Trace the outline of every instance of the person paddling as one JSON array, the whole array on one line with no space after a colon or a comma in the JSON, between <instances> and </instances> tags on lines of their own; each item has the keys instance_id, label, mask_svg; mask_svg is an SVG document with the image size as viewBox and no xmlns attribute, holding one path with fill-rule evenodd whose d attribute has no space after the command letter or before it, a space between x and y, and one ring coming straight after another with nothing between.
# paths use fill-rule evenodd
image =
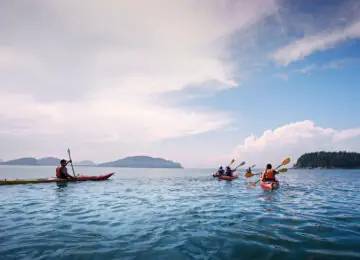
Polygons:
<instances>
[{"instance_id":1,"label":"person paddling","mask_svg":"<svg viewBox=\"0 0 360 260\"><path fill-rule=\"evenodd\" d=\"M249 167L246 172L247 173L251 173L251 167Z\"/></svg>"},{"instance_id":2,"label":"person paddling","mask_svg":"<svg viewBox=\"0 0 360 260\"><path fill-rule=\"evenodd\" d=\"M62 179L76 179L73 176L69 175L66 167L68 163L72 163L72 161L71 160L67 161L64 159L62 159L59 166L57 166L56 171L56 177Z\"/></svg>"},{"instance_id":3,"label":"person paddling","mask_svg":"<svg viewBox=\"0 0 360 260\"><path fill-rule=\"evenodd\" d=\"M262 173L261 178L260 176L261 181L267 182L267 181L271 182L275 182L277 181L275 177L275 175L279 173L279 172L273 169L272 170L272 166L270 163L266 165L266 170Z\"/></svg>"},{"instance_id":4,"label":"person paddling","mask_svg":"<svg viewBox=\"0 0 360 260\"><path fill-rule=\"evenodd\" d=\"M217 175L221 176L224 175L225 172L222 166L220 166L218 170Z\"/></svg>"},{"instance_id":5,"label":"person paddling","mask_svg":"<svg viewBox=\"0 0 360 260\"><path fill-rule=\"evenodd\" d=\"M236 170L233 170L228 166L227 165L225 173L227 177L228 176L232 176L234 171Z\"/></svg>"}]
</instances>

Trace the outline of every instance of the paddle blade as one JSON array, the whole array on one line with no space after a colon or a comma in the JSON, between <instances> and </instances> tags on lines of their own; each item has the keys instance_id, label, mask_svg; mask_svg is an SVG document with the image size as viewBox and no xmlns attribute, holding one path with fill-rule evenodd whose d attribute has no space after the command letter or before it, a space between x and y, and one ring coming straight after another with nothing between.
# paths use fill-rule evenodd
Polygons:
<instances>
[{"instance_id":1,"label":"paddle blade","mask_svg":"<svg viewBox=\"0 0 360 260\"><path fill-rule=\"evenodd\" d=\"M280 172L287 172L289 170L287 168L283 168L278 171Z\"/></svg>"},{"instance_id":2,"label":"paddle blade","mask_svg":"<svg viewBox=\"0 0 360 260\"><path fill-rule=\"evenodd\" d=\"M290 162L290 158L286 158L282 163L281 165L285 165L289 163Z\"/></svg>"},{"instance_id":3,"label":"paddle blade","mask_svg":"<svg viewBox=\"0 0 360 260\"><path fill-rule=\"evenodd\" d=\"M229 166L235 162L235 159L232 159L231 164L230 162Z\"/></svg>"},{"instance_id":4,"label":"paddle blade","mask_svg":"<svg viewBox=\"0 0 360 260\"><path fill-rule=\"evenodd\" d=\"M253 165L249 168L253 168L257 165Z\"/></svg>"},{"instance_id":5,"label":"paddle blade","mask_svg":"<svg viewBox=\"0 0 360 260\"><path fill-rule=\"evenodd\" d=\"M254 187L256 187L254 186L258 183L257 182L253 182L249 184L249 186Z\"/></svg>"},{"instance_id":6,"label":"paddle blade","mask_svg":"<svg viewBox=\"0 0 360 260\"><path fill-rule=\"evenodd\" d=\"M244 161L240 164L239 165L239 166L243 166L245 163L245 161Z\"/></svg>"}]
</instances>

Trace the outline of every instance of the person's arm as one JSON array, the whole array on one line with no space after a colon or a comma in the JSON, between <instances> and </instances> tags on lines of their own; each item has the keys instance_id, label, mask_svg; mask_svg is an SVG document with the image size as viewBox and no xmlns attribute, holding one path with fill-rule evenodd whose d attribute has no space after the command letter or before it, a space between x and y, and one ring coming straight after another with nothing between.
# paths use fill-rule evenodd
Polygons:
<instances>
[{"instance_id":1,"label":"person's arm","mask_svg":"<svg viewBox=\"0 0 360 260\"><path fill-rule=\"evenodd\" d=\"M260 180L263 181L264 175L263 171L260 176Z\"/></svg>"},{"instance_id":2,"label":"person's arm","mask_svg":"<svg viewBox=\"0 0 360 260\"><path fill-rule=\"evenodd\" d=\"M68 177L66 178L74 179L74 177L68 174L67 169L68 168L63 167L61 168L62 174L62 175Z\"/></svg>"},{"instance_id":3,"label":"person's arm","mask_svg":"<svg viewBox=\"0 0 360 260\"><path fill-rule=\"evenodd\" d=\"M67 165L70 163L72 163L72 160L70 160L66 162L66 166Z\"/></svg>"}]
</instances>

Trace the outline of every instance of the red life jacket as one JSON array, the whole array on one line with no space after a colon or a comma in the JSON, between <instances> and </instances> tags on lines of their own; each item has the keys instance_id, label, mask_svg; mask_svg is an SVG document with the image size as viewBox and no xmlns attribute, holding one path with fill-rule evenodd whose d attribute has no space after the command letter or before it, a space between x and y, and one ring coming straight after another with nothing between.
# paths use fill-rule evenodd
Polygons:
<instances>
[{"instance_id":1,"label":"red life jacket","mask_svg":"<svg viewBox=\"0 0 360 260\"><path fill-rule=\"evenodd\" d=\"M275 179L275 174L273 169L269 169L265 170L264 174L264 178L267 179Z\"/></svg>"}]
</instances>

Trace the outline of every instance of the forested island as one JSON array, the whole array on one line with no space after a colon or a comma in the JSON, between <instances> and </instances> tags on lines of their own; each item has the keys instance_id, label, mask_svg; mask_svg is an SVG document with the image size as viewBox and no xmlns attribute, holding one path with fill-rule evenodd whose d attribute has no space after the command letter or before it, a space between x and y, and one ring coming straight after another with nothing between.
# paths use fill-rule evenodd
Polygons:
<instances>
[{"instance_id":1,"label":"forested island","mask_svg":"<svg viewBox=\"0 0 360 260\"><path fill-rule=\"evenodd\" d=\"M100 164L98 164L98 166L103 167L115 167L134 168L183 168L181 164L173 161L167 160L160 158L155 158L147 156L130 156L132 157L128 157L114 161Z\"/></svg>"},{"instance_id":2,"label":"forested island","mask_svg":"<svg viewBox=\"0 0 360 260\"><path fill-rule=\"evenodd\" d=\"M294 168L314 168L335 169L356 169L360 168L360 153L342 151L338 152L326 152L322 151L318 152L306 153L299 157L296 164Z\"/></svg>"}]
</instances>

